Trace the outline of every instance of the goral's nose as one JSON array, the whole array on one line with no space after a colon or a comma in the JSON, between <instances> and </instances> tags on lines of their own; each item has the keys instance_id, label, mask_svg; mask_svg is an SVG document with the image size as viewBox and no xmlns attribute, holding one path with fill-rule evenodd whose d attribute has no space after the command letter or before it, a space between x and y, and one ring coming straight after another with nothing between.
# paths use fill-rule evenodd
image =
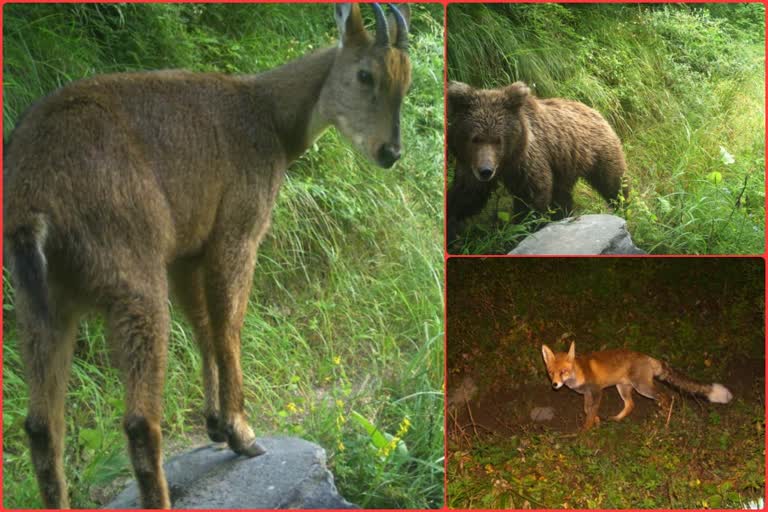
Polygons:
<instances>
[{"instance_id":1,"label":"goral's nose","mask_svg":"<svg viewBox=\"0 0 768 512\"><path fill-rule=\"evenodd\" d=\"M377 158L378 162L382 167L387 168L391 167L401 156L400 149L399 145L389 144L382 144L379 148L377 152Z\"/></svg>"}]
</instances>

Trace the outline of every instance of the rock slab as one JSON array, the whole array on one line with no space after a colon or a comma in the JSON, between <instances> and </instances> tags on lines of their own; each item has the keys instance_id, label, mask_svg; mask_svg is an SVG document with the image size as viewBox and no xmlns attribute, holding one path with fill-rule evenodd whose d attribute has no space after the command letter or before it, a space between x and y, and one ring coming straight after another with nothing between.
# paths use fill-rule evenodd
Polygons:
<instances>
[{"instance_id":1,"label":"rock slab","mask_svg":"<svg viewBox=\"0 0 768 512\"><path fill-rule=\"evenodd\" d=\"M597 255L620 254L647 254L642 250L635 246L626 227L626 221L618 216L603 214L591 214L568 218L549 224L540 230L526 237L510 254L563 255Z\"/></svg>"},{"instance_id":2,"label":"rock slab","mask_svg":"<svg viewBox=\"0 0 768 512\"><path fill-rule=\"evenodd\" d=\"M327 509L360 508L344 500L337 492L333 476L326 466L326 453L320 446L298 438L278 437L258 439L259 443L268 451L264 454L253 459L236 455L223 444L214 444L200 447L173 457L164 464L173 509ZM104 509L131 509L140 508L135 480Z\"/></svg>"}]
</instances>

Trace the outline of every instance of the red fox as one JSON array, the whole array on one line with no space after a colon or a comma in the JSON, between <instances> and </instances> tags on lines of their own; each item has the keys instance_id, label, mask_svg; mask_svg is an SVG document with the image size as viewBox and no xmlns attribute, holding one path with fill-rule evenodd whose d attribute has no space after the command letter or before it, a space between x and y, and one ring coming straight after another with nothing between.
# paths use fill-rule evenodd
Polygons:
<instances>
[{"instance_id":1,"label":"red fox","mask_svg":"<svg viewBox=\"0 0 768 512\"><path fill-rule=\"evenodd\" d=\"M609 419L618 421L627 416L635 406L632 397L632 389L646 397L660 401L660 405L664 406L667 400L666 395L655 384L653 378L655 377L685 391L704 396L712 403L728 403L732 398L731 392L720 383L703 384L686 377L673 369L666 363L644 354L624 349L607 350L576 356L574 342L572 342L568 353L555 353L546 345L542 346L543 357L554 389L559 389L564 385L585 396L585 418L584 431L598 425L600 420L597 415L603 389L612 386L616 386L625 405L622 411Z\"/></svg>"}]
</instances>

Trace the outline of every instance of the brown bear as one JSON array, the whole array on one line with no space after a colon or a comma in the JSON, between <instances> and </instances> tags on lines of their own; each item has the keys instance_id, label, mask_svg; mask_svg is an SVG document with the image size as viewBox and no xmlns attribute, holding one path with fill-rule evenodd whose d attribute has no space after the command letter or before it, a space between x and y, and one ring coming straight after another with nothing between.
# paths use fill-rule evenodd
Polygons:
<instances>
[{"instance_id":1,"label":"brown bear","mask_svg":"<svg viewBox=\"0 0 768 512\"><path fill-rule=\"evenodd\" d=\"M584 178L610 203L616 201L621 193L627 199L628 187L621 188L626 166L620 140L608 123L598 112L581 103L562 99L537 99L523 82L516 82L504 88L487 90L477 89L461 82L450 82L448 90L448 149L457 161L455 177L448 193L448 241L452 241L462 220L481 211L496 186L501 182L514 197L515 218L532 209L543 213L553 206L558 217L571 213L573 206L572 190L578 178Z\"/></svg>"}]
</instances>

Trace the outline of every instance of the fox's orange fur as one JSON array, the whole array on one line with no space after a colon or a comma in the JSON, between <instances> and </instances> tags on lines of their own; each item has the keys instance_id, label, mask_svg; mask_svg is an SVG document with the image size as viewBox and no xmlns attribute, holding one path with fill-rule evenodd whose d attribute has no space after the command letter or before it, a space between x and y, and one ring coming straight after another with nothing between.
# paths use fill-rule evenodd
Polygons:
<instances>
[{"instance_id":1,"label":"fox's orange fur","mask_svg":"<svg viewBox=\"0 0 768 512\"><path fill-rule=\"evenodd\" d=\"M575 352L575 343L571 343L569 352L554 353L547 345L542 345L542 354L553 386L556 390L564 385L584 395L586 419L584 426L585 430L599 424L598 412L603 388L616 386L624 403L623 410L610 418L617 421L627 416L635 406L632 397L632 389L644 396L659 401L663 405L666 401L666 396L655 384L654 377L667 382L680 389L704 396L711 402L720 403L728 403L732 398L730 391L720 384L702 384L691 379L674 370L666 363L644 354L624 349L606 350L577 356Z\"/></svg>"}]
</instances>

